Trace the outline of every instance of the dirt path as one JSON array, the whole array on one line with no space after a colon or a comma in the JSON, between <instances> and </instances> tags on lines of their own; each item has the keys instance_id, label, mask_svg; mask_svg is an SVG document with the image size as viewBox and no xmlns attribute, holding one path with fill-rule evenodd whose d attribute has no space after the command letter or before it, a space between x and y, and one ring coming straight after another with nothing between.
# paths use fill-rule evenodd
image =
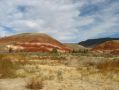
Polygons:
<instances>
[{"instance_id":1,"label":"dirt path","mask_svg":"<svg viewBox=\"0 0 119 90\"><path fill-rule=\"evenodd\" d=\"M24 79L18 78L16 79L1 79L0 82L0 90L29 90L25 88L25 84Z\"/></svg>"}]
</instances>

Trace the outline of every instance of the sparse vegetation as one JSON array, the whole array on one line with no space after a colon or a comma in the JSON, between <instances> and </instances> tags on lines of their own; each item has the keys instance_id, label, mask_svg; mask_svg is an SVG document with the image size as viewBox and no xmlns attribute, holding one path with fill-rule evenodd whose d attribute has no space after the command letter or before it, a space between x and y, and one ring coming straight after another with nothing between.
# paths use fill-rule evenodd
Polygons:
<instances>
[{"instance_id":1,"label":"sparse vegetation","mask_svg":"<svg viewBox=\"0 0 119 90\"><path fill-rule=\"evenodd\" d=\"M73 50L72 53L81 53L85 54L89 52L89 50L87 49L81 49L77 50Z\"/></svg>"},{"instance_id":2,"label":"sparse vegetation","mask_svg":"<svg viewBox=\"0 0 119 90\"><path fill-rule=\"evenodd\" d=\"M63 80L63 75L62 71L58 70L60 71L57 71L57 78L59 82Z\"/></svg>"},{"instance_id":3,"label":"sparse vegetation","mask_svg":"<svg viewBox=\"0 0 119 90\"><path fill-rule=\"evenodd\" d=\"M54 53L58 53L57 48L53 48L51 52Z\"/></svg>"},{"instance_id":4,"label":"sparse vegetation","mask_svg":"<svg viewBox=\"0 0 119 90\"><path fill-rule=\"evenodd\" d=\"M11 78L16 77L15 72L17 68L18 70L19 64L13 61L9 58L2 57L0 60L0 78L9 78L10 77Z\"/></svg>"},{"instance_id":5,"label":"sparse vegetation","mask_svg":"<svg viewBox=\"0 0 119 90\"><path fill-rule=\"evenodd\" d=\"M29 81L26 82L26 88L34 90L38 90L43 88L44 84L43 85L43 80L40 78L36 77L32 77Z\"/></svg>"},{"instance_id":6,"label":"sparse vegetation","mask_svg":"<svg viewBox=\"0 0 119 90\"><path fill-rule=\"evenodd\" d=\"M109 58L107 54L107 56L99 54L93 54L88 52L84 53L85 52L69 53L65 53L61 54L61 53L56 54L52 53L27 53L24 52L20 53L12 53L0 54L0 73L5 73L4 74L1 78L10 78L14 77L27 78L28 80L24 83L27 85L23 88L25 88L33 90L38 90L43 89L47 90L56 88L56 90L61 89L61 88L65 90L71 90L83 87L80 89L89 90L92 89L96 90L97 85L93 84L95 87L90 87L89 85L91 84L90 83L96 82L97 84L104 81L109 81L109 83L117 83L119 82L119 63L118 56L116 56L110 55ZM104 83L101 83L103 84L97 86L102 87L98 89L101 90L103 90L103 86L108 84ZM113 86L110 85L110 87L105 87L107 90L113 87ZM4 68L3 66L3 62L5 62ZM89 87L89 89L87 89L87 87L85 85L89 86ZM79 82L83 82L86 84L80 83ZM28 77L33 77L29 79L28 79ZM1 77L2 74L0 74ZM117 87L119 86L114 86ZM117 90L119 89L114 89Z\"/></svg>"},{"instance_id":7,"label":"sparse vegetation","mask_svg":"<svg viewBox=\"0 0 119 90\"><path fill-rule=\"evenodd\" d=\"M113 60L112 61L108 61L97 63L96 66L99 70L107 72L111 71L115 71L115 70L119 72L119 61Z\"/></svg>"},{"instance_id":8,"label":"sparse vegetation","mask_svg":"<svg viewBox=\"0 0 119 90\"><path fill-rule=\"evenodd\" d=\"M11 48L9 48L9 53L12 53L13 51L13 49Z\"/></svg>"}]
</instances>

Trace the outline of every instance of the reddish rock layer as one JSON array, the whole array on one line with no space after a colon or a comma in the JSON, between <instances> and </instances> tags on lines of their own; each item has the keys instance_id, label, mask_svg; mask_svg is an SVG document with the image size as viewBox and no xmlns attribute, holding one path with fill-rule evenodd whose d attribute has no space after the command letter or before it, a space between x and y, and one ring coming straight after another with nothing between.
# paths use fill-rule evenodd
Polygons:
<instances>
[{"instance_id":1,"label":"reddish rock layer","mask_svg":"<svg viewBox=\"0 0 119 90\"><path fill-rule=\"evenodd\" d=\"M115 41L108 41L103 43L99 45L98 45L91 50L96 51L100 51L112 53L114 54L115 52L115 54L119 53L119 41L117 40L113 40Z\"/></svg>"},{"instance_id":2,"label":"reddish rock layer","mask_svg":"<svg viewBox=\"0 0 119 90\"><path fill-rule=\"evenodd\" d=\"M1 38L0 39L0 44L12 45L17 46L18 46L19 49L19 46L24 48L23 49L23 50L29 52L49 52L53 50L54 48L58 50L60 52L67 52L71 51L71 49L67 47L58 41L49 36L45 34L37 33L23 33L25 34L20 34L12 36Z\"/></svg>"}]
</instances>

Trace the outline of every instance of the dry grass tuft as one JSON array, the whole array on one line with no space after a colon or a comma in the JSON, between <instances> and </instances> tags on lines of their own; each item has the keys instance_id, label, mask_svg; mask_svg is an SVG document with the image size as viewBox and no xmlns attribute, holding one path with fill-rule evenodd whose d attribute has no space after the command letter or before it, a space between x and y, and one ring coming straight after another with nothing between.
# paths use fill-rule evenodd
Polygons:
<instances>
[{"instance_id":1,"label":"dry grass tuft","mask_svg":"<svg viewBox=\"0 0 119 90\"><path fill-rule=\"evenodd\" d=\"M101 70L102 71L116 71L114 70L119 71L119 61L111 60L113 61L109 61L101 62L96 64L97 69Z\"/></svg>"},{"instance_id":2,"label":"dry grass tuft","mask_svg":"<svg viewBox=\"0 0 119 90\"><path fill-rule=\"evenodd\" d=\"M26 84L26 88L34 90L38 90L43 88L44 84L43 86L43 79L39 79L38 77L32 77Z\"/></svg>"},{"instance_id":3,"label":"dry grass tuft","mask_svg":"<svg viewBox=\"0 0 119 90\"><path fill-rule=\"evenodd\" d=\"M62 81L63 81L63 72L59 70L57 72L57 78L59 82Z\"/></svg>"}]
</instances>

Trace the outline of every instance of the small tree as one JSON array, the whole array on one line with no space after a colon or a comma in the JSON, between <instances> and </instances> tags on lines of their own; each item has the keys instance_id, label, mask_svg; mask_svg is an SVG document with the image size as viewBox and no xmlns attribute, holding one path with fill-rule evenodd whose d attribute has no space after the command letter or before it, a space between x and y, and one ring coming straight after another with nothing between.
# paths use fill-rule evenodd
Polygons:
<instances>
[{"instance_id":1,"label":"small tree","mask_svg":"<svg viewBox=\"0 0 119 90\"><path fill-rule=\"evenodd\" d=\"M57 48L53 48L51 52L54 53L58 53Z\"/></svg>"},{"instance_id":2,"label":"small tree","mask_svg":"<svg viewBox=\"0 0 119 90\"><path fill-rule=\"evenodd\" d=\"M9 53L12 53L13 51L13 49L11 48L9 48Z\"/></svg>"}]
</instances>

